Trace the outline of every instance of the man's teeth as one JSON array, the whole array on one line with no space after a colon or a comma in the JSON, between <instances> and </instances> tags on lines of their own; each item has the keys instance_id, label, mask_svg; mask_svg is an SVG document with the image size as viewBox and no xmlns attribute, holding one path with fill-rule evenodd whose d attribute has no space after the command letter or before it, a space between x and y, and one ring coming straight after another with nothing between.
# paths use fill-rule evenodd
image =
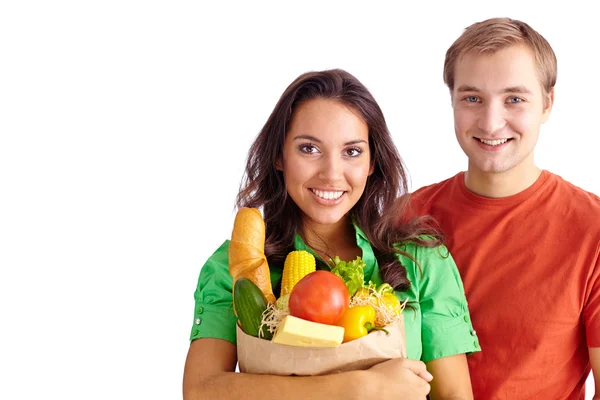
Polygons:
<instances>
[{"instance_id":1,"label":"man's teeth","mask_svg":"<svg viewBox=\"0 0 600 400\"><path fill-rule=\"evenodd\" d=\"M495 146L506 143L508 140L508 139L490 140L478 139L483 143L487 145L494 146Z\"/></svg>"},{"instance_id":2,"label":"man's teeth","mask_svg":"<svg viewBox=\"0 0 600 400\"><path fill-rule=\"evenodd\" d=\"M333 200L337 199L342 196L342 194L345 192L341 191L323 191L319 190L311 189L313 193L314 193L319 197L328 200Z\"/></svg>"}]
</instances>

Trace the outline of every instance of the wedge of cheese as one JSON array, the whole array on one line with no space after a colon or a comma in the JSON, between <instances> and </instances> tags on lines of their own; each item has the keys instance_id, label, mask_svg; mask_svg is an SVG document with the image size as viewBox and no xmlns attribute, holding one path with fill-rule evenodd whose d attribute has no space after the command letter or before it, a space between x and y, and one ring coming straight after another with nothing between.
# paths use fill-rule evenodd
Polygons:
<instances>
[{"instance_id":1,"label":"wedge of cheese","mask_svg":"<svg viewBox=\"0 0 600 400\"><path fill-rule=\"evenodd\" d=\"M342 327L312 322L289 315L282 320L275 334L272 339L272 342L286 345L312 347L334 347L338 346L342 343L344 335L344 328Z\"/></svg>"}]
</instances>

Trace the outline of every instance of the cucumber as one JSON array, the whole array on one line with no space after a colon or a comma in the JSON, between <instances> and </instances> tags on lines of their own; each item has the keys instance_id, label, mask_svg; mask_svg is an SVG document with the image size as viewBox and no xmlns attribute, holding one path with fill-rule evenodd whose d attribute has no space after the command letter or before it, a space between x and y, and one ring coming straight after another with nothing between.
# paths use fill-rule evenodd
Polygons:
<instances>
[{"instance_id":1,"label":"cucumber","mask_svg":"<svg viewBox=\"0 0 600 400\"><path fill-rule=\"evenodd\" d=\"M236 280L234 287L234 294L233 298L235 310L242 329L247 334L255 337L259 337L259 330L262 320L262 314L267 308L268 304L264 295L260 289L250 280L246 278L240 278ZM269 340L272 338L272 334L263 326L261 338Z\"/></svg>"}]
</instances>

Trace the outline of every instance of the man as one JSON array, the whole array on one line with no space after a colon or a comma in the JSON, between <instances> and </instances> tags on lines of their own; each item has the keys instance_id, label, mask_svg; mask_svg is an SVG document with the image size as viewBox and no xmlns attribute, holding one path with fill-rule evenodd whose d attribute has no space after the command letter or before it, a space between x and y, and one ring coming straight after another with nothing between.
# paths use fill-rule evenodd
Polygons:
<instances>
[{"instance_id":1,"label":"man","mask_svg":"<svg viewBox=\"0 0 600 400\"><path fill-rule=\"evenodd\" d=\"M527 24L512 19L491 19L469 26L447 51L444 68L444 80L450 89L457 141L468 157L468 169L445 181L420 189L412 195L412 210L420 215L431 215L438 221L462 276L473 323L483 351L468 357L475 399L584 399L585 382L591 368L595 372L596 393L600 394L600 198L573 185L534 164L534 150L541 126L549 117L553 103L557 69L555 54L547 41Z\"/></svg>"}]
</instances>

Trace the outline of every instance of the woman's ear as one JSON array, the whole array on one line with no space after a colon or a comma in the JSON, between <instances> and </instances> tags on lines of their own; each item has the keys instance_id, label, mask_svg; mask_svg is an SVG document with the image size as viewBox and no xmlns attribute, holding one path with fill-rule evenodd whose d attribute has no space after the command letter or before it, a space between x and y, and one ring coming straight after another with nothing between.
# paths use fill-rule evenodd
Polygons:
<instances>
[{"instance_id":1,"label":"woman's ear","mask_svg":"<svg viewBox=\"0 0 600 400\"><path fill-rule=\"evenodd\" d=\"M280 160L277 160L274 165L275 168L280 171L284 171L283 170L282 164Z\"/></svg>"},{"instance_id":2,"label":"woman's ear","mask_svg":"<svg viewBox=\"0 0 600 400\"><path fill-rule=\"evenodd\" d=\"M373 163L371 163L369 171L368 176L372 175L372 172L373 174L375 168L375 164Z\"/></svg>"}]
</instances>

